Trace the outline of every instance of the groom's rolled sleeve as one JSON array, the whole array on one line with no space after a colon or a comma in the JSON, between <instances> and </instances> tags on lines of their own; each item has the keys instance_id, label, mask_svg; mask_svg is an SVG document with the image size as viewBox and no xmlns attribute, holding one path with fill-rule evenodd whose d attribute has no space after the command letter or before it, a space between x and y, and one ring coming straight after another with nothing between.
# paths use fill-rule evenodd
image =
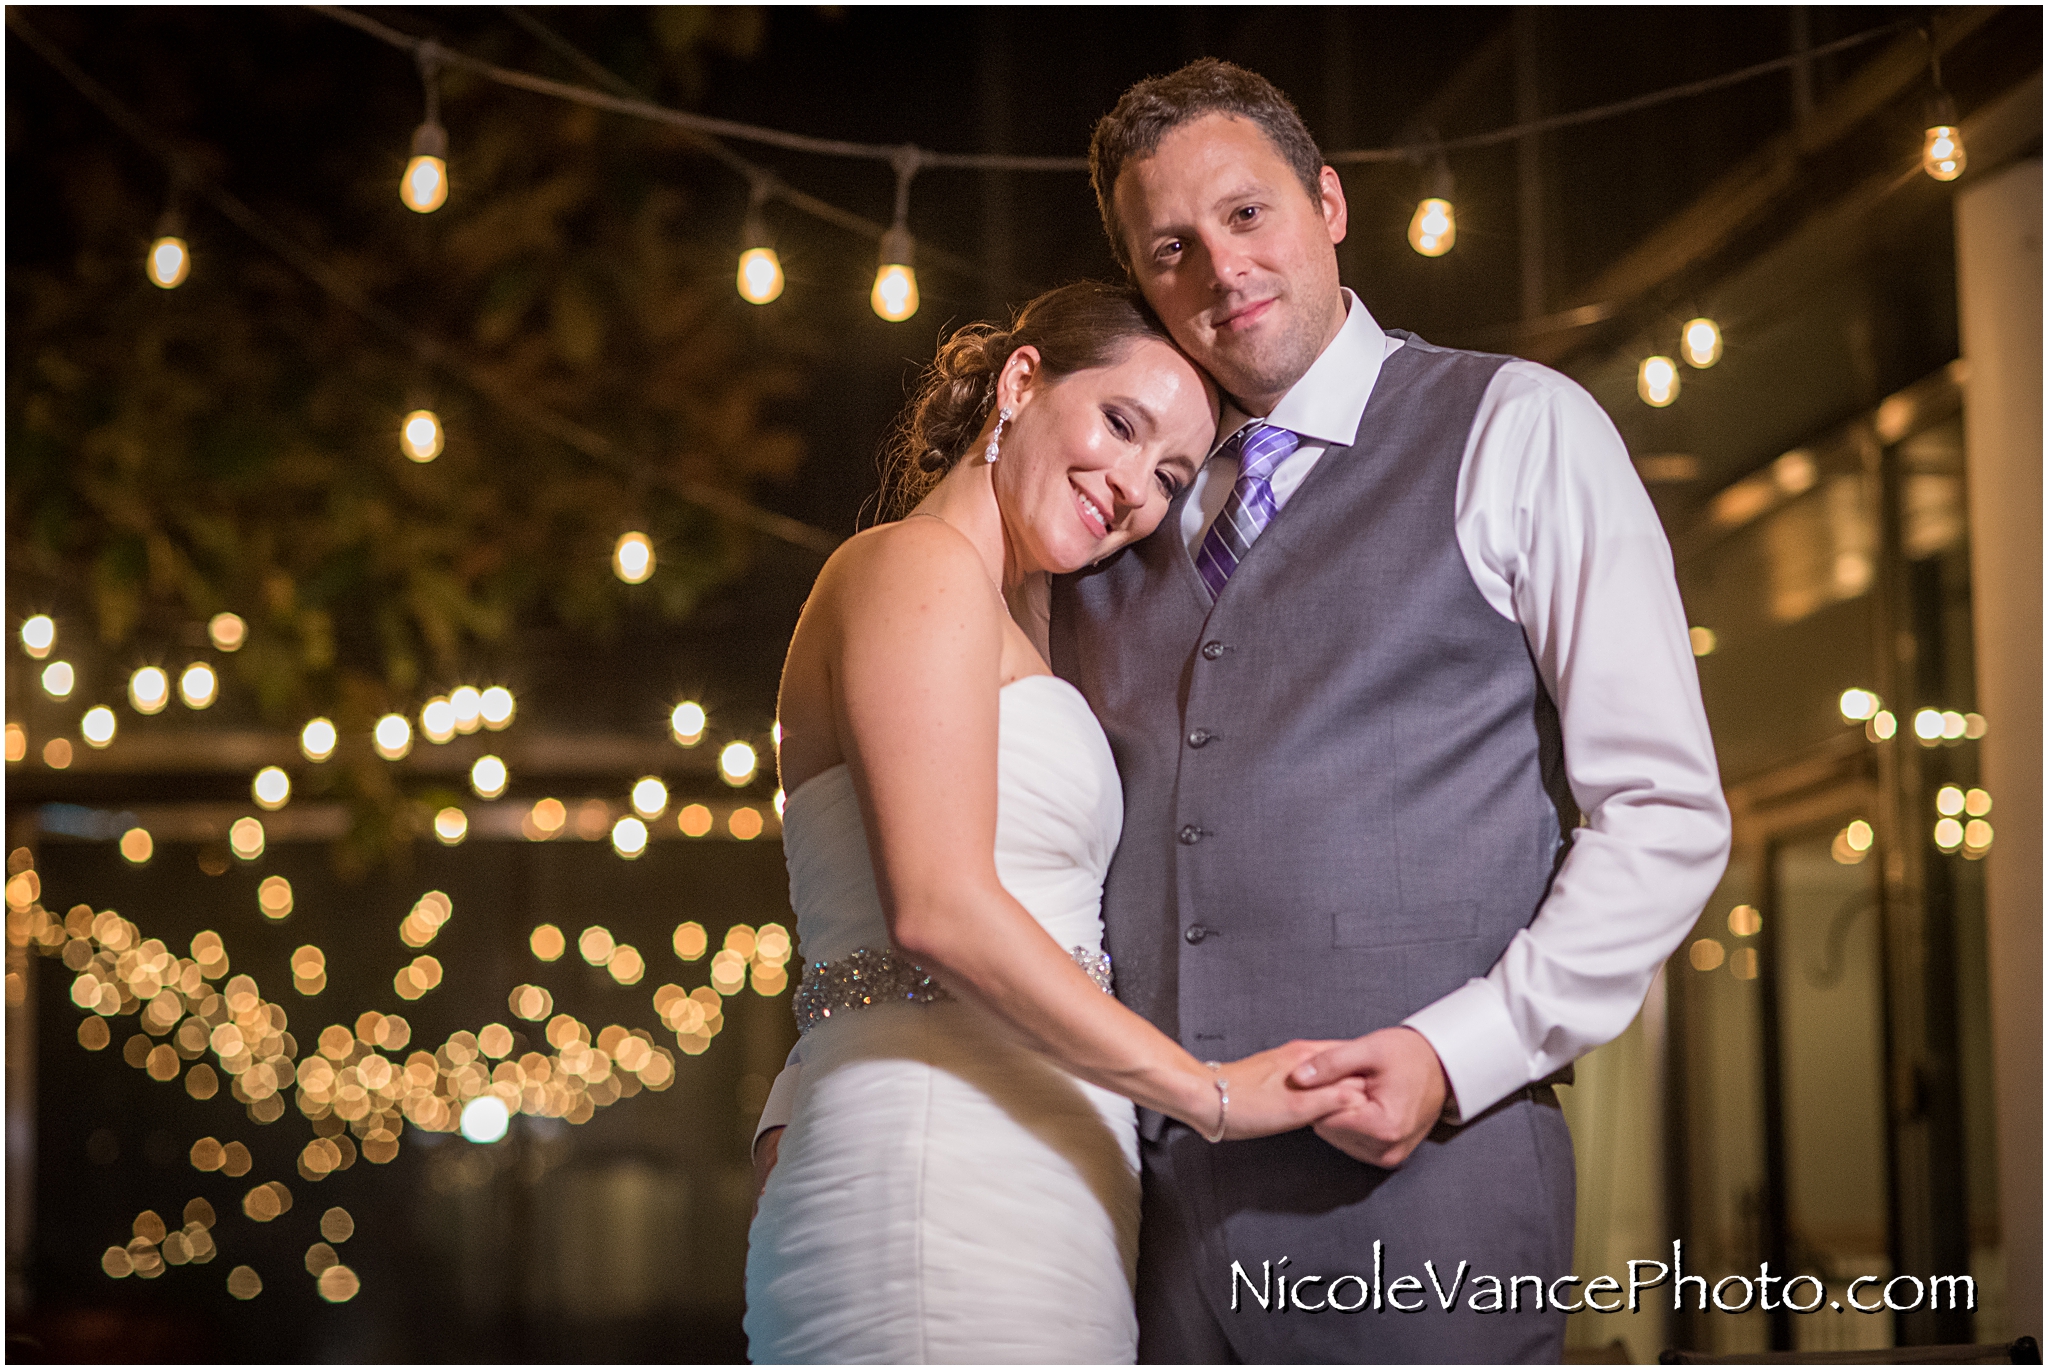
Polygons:
<instances>
[{"instance_id":1,"label":"groom's rolled sleeve","mask_svg":"<svg viewBox=\"0 0 2048 1370\"><path fill-rule=\"evenodd\" d=\"M1573 382L1534 363L1512 362L1498 372L1474 428L1459 483L1458 537L1475 582L1495 608L1520 624L1561 724L1566 775L1585 820L1533 921L1515 936L1493 968L1405 1020L1433 1044L1455 1096L1456 1115L1470 1118L1517 1088L1551 1074L1627 1029L1660 967L1691 929L1727 864L1729 823L1667 539L1618 433L1596 402Z\"/></svg>"}]
</instances>

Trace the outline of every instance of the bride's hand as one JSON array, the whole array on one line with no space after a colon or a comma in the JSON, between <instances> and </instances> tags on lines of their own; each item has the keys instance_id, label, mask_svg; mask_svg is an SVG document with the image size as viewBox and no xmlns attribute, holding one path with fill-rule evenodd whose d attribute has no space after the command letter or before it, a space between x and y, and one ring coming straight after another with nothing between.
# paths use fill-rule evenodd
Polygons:
<instances>
[{"instance_id":1,"label":"bride's hand","mask_svg":"<svg viewBox=\"0 0 2048 1370\"><path fill-rule=\"evenodd\" d=\"M1363 1095L1363 1085L1354 1077L1342 1077L1327 1086L1307 1089L1288 1084L1289 1073L1334 1043L1298 1040L1224 1064L1220 1073L1229 1086L1229 1105L1225 1139L1234 1140L1262 1137L1313 1125L1327 1115L1355 1105Z\"/></svg>"}]
</instances>

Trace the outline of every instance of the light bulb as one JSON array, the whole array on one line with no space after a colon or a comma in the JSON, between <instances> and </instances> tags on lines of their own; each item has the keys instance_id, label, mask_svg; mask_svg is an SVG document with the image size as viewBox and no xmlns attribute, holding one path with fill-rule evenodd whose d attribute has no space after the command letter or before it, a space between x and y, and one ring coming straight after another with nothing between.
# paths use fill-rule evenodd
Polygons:
<instances>
[{"instance_id":1,"label":"light bulb","mask_svg":"<svg viewBox=\"0 0 2048 1370\"><path fill-rule=\"evenodd\" d=\"M456 719L454 707L447 698L437 696L427 701L420 711L421 731L430 742L437 744L446 743L456 734Z\"/></svg>"},{"instance_id":2,"label":"light bulb","mask_svg":"<svg viewBox=\"0 0 2048 1370\"><path fill-rule=\"evenodd\" d=\"M1677 366L1671 359L1661 356L1650 356L1640 364L1638 379L1638 392L1643 401L1653 407L1667 407L1677 398L1680 386Z\"/></svg>"},{"instance_id":3,"label":"light bulb","mask_svg":"<svg viewBox=\"0 0 2048 1370\"><path fill-rule=\"evenodd\" d=\"M436 838L445 846L459 845L467 835L468 827L467 815L459 807L449 806L438 811L433 821L433 827Z\"/></svg>"},{"instance_id":4,"label":"light bulb","mask_svg":"<svg viewBox=\"0 0 2048 1370\"><path fill-rule=\"evenodd\" d=\"M478 699L478 714L484 726L493 731L501 730L511 724L515 711L515 701L511 692L503 686L491 686L480 692Z\"/></svg>"},{"instance_id":5,"label":"light bulb","mask_svg":"<svg viewBox=\"0 0 2048 1370\"><path fill-rule=\"evenodd\" d=\"M650 776L637 781L631 791L631 803L635 813L644 819L655 819L666 809L668 802L668 789L659 778Z\"/></svg>"},{"instance_id":6,"label":"light bulb","mask_svg":"<svg viewBox=\"0 0 2048 1370\"><path fill-rule=\"evenodd\" d=\"M410 722L401 714L387 714L378 720L373 730L373 745L378 755L388 760L402 759L411 750L412 732Z\"/></svg>"},{"instance_id":7,"label":"light bulb","mask_svg":"<svg viewBox=\"0 0 2048 1370\"><path fill-rule=\"evenodd\" d=\"M217 697L218 677L211 667L202 662L195 662L188 666L179 678L179 692L182 702L188 707L196 710L209 707Z\"/></svg>"},{"instance_id":8,"label":"light bulb","mask_svg":"<svg viewBox=\"0 0 2048 1370\"><path fill-rule=\"evenodd\" d=\"M685 747L693 747L701 743L707 722L705 711L700 705L692 701L685 701L675 706L671 716L672 735L677 743Z\"/></svg>"},{"instance_id":9,"label":"light bulb","mask_svg":"<svg viewBox=\"0 0 2048 1370\"><path fill-rule=\"evenodd\" d=\"M95 748L106 748L114 738L117 725L113 711L105 706L96 706L86 712L81 722L81 734L87 743Z\"/></svg>"},{"instance_id":10,"label":"light bulb","mask_svg":"<svg viewBox=\"0 0 2048 1370\"><path fill-rule=\"evenodd\" d=\"M763 306L777 299L783 291L785 280L777 253L770 247L752 247L741 253L737 274L737 284L740 295L749 302Z\"/></svg>"},{"instance_id":11,"label":"light bulb","mask_svg":"<svg viewBox=\"0 0 2048 1370\"><path fill-rule=\"evenodd\" d=\"M217 650L230 653L237 651L246 639L246 624L239 616L230 612L223 612L213 616L208 625L209 638Z\"/></svg>"},{"instance_id":12,"label":"light bulb","mask_svg":"<svg viewBox=\"0 0 2048 1370\"><path fill-rule=\"evenodd\" d=\"M284 806L289 800L291 789L290 777L282 768L275 766L266 766L257 773L252 783L252 794L257 804L267 810L275 810Z\"/></svg>"},{"instance_id":13,"label":"light bulb","mask_svg":"<svg viewBox=\"0 0 2048 1370\"><path fill-rule=\"evenodd\" d=\"M728 744L720 753L719 764L721 776L727 784L735 787L744 786L753 778L757 765L757 757L754 749L747 742L735 741Z\"/></svg>"},{"instance_id":14,"label":"light bulb","mask_svg":"<svg viewBox=\"0 0 2048 1370\"><path fill-rule=\"evenodd\" d=\"M615 546L613 561L615 574L626 584L638 584L647 580L654 570L655 557L651 542L643 532L629 532L620 536Z\"/></svg>"},{"instance_id":15,"label":"light bulb","mask_svg":"<svg viewBox=\"0 0 2048 1370\"><path fill-rule=\"evenodd\" d=\"M131 705L140 713L150 716L159 712L168 704L170 689L168 676L162 669L154 666L146 666L132 673L128 688Z\"/></svg>"},{"instance_id":16,"label":"light bulb","mask_svg":"<svg viewBox=\"0 0 2048 1370\"><path fill-rule=\"evenodd\" d=\"M309 721L302 730L300 741L301 752L311 761L322 762L332 756L338 741L338 733L333 723L323 716Z\"/></svg>"},{"instance_id":17,"label":"light bulb","mask_svg":"<svg viewBox=\"0 0 2048 1370\"><path fill-rule=\"evenodd\" d=\"M421 125L415 132L412 143L412 156L401 179L400 196L405 206L420 214L430 213L441 207L447 199L446 132L438 123L429 122Z\"/></svg>"},{"instance_id":18,"label":"light bulb","mask_svg":"<svg viewBox=\"0 0 2048 1370\"><path fill-rule=\"evenodd\" d=\"M885 263L878 270L871 293L871 303L874 310L884 321L899 322L912 317L919 308L919 294L914 269L907 264Z\"/></svg>"},{"instance_id":19,"label":"light bulb","mask_svg":"<svg viewBox=\"0 0 2048 1370\"><path fill-rule=\"evenodd\" d=\"M52 698L66 699L73 691L76 681L75 671L69 663L61 660L46 666L41 674L42 687Z\"/></svg>"},{"instance_id":20,"label":"light bulb","mask_svg":"<svg viewBox=\"0 0 2048 1370\"><path fill-rule=\"evenodd\" d=\"M1455 210L1447 198L1429 197L1419 202L1408 228L1408 239L1413 250L1426 257L1439 257L1451 250L1456 240Z\"/></svg>"},{"instance_id":21,"label":"light bulb","mask_svg":"<svg viewBox=\"0 0 2048 1370\"><path fill-rule=\"evenodd\" d=\"M24 621L20 630L20 636L24 649L32 658L41 659L47 656L54 646L57 631L53 620L49 615L37 614Z\"/></svg>"},{"instance_id":22,"label":"light bulb","mask_svg":"<svg viewBox=\"0 0 2048 1370\"><path fill-rule=\"evenodd\" d=\"M181 237L165 235L157 238L150 246L146 260L146 274L152 283L163 289L172 289L183 283L189 275L190 259L189 247Z\"/></svg>"},{"instance_id":23,"label":"light bulb","mask_svg":"<svg viewBox=\"0 0 2048 1370\"><path fill-rule=\"evenodd\" d=\"M635 859L644 853L648 840L648 831L644 823L638 817L621 817L613 826L611 834L612 843L616 852L625 859Z\"/></svg>"},{"instance_id":24,"label":"light bulb","mask_svg":"<svg viewBox=\"0 0 2048 1370\"><path fill-rule=\"evenodd\" d=\"M1952 181L1961 175L1967 166L1967 156L1959 128L1949 124L1936 124L1926 129L1922 158L1923 169L1930 177L1939 181Z\"/></svg>"},{"instance_id":25,"label":"light bulb","mask_svg":"<svg viewBox=\"0 0 2048 1370\"><path fill-rule=\"evenodd\" d=\"M504 793L509 779L508 769L503 761L495 755L485 755L477 760L471 768L470 781L472 788L480 797L488 800L497 798Z\"/></svg>"},{"instance_id":26,"label":"light bulb","mask_svg":"<svg viewBox=\"0 0 2048 1370\"><path fill-rule=\"evenodd\" d=\"M401 446L406 456L415 462L423 464L433 461L443 450L444 442L443 430L437 416L432 410L420 409L406 415L401 427Z\"/></svg>"},{"instance_id":27,"label":"light bulb","mask_svg":"<svg viewBox=\"0 0 2048 1370\"><path fill-rule=\"evenodd\" d=\"M481 711L481 696L476 687L464 685L453 690L448 699L453 711L456 731L465 735L475 733L482 724Z\"/></svg>"},{"instance_id":28,"label":"light bulb","mask_svg":"<svg viewBox=\"0 0 2048 1370\"><path fill-rule=\"evenodd\" d=\"M1697 369L1704 369L1712 366L1721 358L1723 347L1721 332L1713 320L1700 316L1688 322L1682 330L1681 354L1687 363Z\"/></svg>"},{"instance_id":29,"label":"light bulb","mask_svg":"<svg viewBox=\"0 0 2048 1370\"><path fill-rule=\"evenodd\" d=\"M1866 721L1874 718L1883 705L1880 697L1873 692L1859 688L1852 688L1842 692L1838 701L1838 708L1844 720L1848 722Z\"/></svg>"},{"instance_id":30,"label":"light bulb","mask_svg":"<svg viewBox=\"0 0 2048 1370\"><path fill-rule=\"evenodd\" d=\"M459 1129L466 1140L476 1144L486 1145L502 1139L509 1129L510 1112L505 1102L494 1094L481 1094L465 1103L459 1116Z\"/></svg>"}]
</instances>

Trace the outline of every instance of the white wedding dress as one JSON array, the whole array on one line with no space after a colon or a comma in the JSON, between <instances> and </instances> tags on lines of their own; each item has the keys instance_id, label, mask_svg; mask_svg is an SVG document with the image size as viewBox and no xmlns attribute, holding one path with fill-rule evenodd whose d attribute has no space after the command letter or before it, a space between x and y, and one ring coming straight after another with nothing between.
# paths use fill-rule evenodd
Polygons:
<instances>
[{"instance_id":1,"label":"white wedding dress","mask_svg":"<svg viewBox=\"0 0 2048 1370\"><path fill-rule=\"evenodd\" d=\"M842 990L831 1013L804 1035L793 1115L751 1231L746 1276L749 1359L766 1362L1133 1362L1137 1332L1132 1300L1140 1195L1133 1105L1122 1097L1080 1081L1008 1037L981 1008L958 999L849 1005ZM996 862L1001 881L1061 947L1100 954L1100 887L1122 827L1120 779L1102 730L1077 690L1053 676L1028 676L1002 689ZM787 798L783 835L804 966L886 951L888 940L855 791L844 765L816 776Z\"/></svg>"}]
</instances>

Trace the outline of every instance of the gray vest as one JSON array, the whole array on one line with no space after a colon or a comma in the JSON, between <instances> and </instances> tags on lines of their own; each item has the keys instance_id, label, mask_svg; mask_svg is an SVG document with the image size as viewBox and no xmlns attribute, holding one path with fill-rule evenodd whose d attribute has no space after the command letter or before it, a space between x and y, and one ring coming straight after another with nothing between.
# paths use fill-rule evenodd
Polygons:
<instances>
[{"instance_id":1,"label":"gray vest","mask_svg":"<svg viewBox=\"0 0 2048 1370\"><path fill-rule=\"evenodd\" d=\"M1183 495L1154 536L1054 585L1050 664L1083 692L1105 728L1123 777L1126 824L1105 888L1106 933L1120 999L1200 1057L1230 1059L1295 1038L1349 1038L1393 1024L1491 968L1542 903L1577 818L1563 775L1561 733L1520 629L1486 603L1461 557L1454 526L1456 479L1478 404L1504 357L1444 350L1400 333L1406 344L1387 358L1351 448L1329 450L1249 552L1212 607L1179 531Z\"/></svg>"}]
</instances>

